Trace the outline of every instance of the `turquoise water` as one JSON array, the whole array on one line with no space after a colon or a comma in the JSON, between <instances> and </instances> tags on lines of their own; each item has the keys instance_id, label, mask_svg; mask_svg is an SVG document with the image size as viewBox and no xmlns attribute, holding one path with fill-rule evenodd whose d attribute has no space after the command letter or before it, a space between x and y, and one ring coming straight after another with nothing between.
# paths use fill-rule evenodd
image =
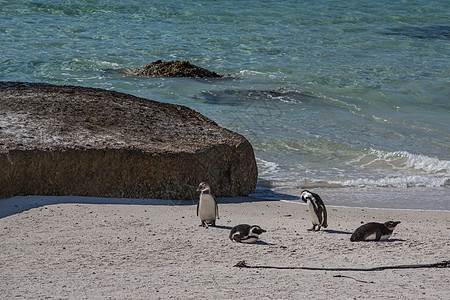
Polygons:
<instances>
[{"instance_id":1,"label":"turquoise water","mask_svg":"<svg viewBox=\"0 0 450 300\"><path fill-rule=\"evenodd\" d=\"M391 193L412 194L419 190L439 195L440 209L450 209L450 49L450 1L346 1L340 4L333 1L128 1L121 4L111 1L0 1L0 80L39 82L97 87L119 91L155 100L185 105L202 113L221 125L245 135L254 147L260 173L259 196L276 195L282 200L284 194L295 195L304 188L342 190L355 189L359 192L376 189L379 200ZM158 60L184 60L223 74L230 74L228 78L211 80L195 79L139 78L131 76L126 70ZM413 197L406 196L403 203L399 200L395 207L423 208L424 204ZM355 200L347 205L368 205ZM384 207L381 201L376 207Z\"/></svg>"}]
</instances>

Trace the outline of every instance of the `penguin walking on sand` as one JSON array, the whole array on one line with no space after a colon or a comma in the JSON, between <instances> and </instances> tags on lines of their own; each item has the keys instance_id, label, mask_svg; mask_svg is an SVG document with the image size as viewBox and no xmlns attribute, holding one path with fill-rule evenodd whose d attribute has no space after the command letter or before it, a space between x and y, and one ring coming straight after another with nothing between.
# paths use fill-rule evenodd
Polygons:
<instances>
[{"instance_id":1,"label":"penguin walking on sand","mask_svg":"<svg viewBox=\"0 0 450 300\"><path fill-rule=\"evenodd\" d=\"M395 227L402 222L398 221L394 222L395 221L388 221L384 223L371 222L363 225L357 228L352 235L350 239L352 242L363 241L377 241L388 240L392 234Z\"/></svg>"},{"instance_id":2,"label":"penguin walking on sand","mask_svg":"<svg viewBox=\"0 0 450 300\"><path fill-rule=\"evenodd\" d=\"M232 241L236 242L245 243L256 243L259 238L259 235L267 231L263 229L260 226L256 225L240 224L241 225L234 226L231 230L229 237Z\"/></svg>"},{"instance_id":3,"label":"penguin walking on sand","mask_svg":"<svg viewBox=\"0 0 450 300\"><path fill-rule=\"evenodd\" d=\"M307 190L303 190L301 194L301 199L307 204L309 212L313 226L310 230L309 228L308 231L319 231L323 226L324 228L328 227L327 220L327 213L326 208L322 200L318 194L311 192Z\"/></svg>"},{"instance_id":4,"label":"penguin walking on sand","mask_svg":"<svg viewBox=\"0 0 450 300\"><path fill-rule=\"evenodd\" d=\"M201 226L205 227L211 226L215 226L216 218L219 219L218 206L215 197L211 194L211 189L208 183L202 182L199 186L197 190L201 192L198 204L197 205L197 216L199 216L201 221Z\"/></svg>"}]
</instances>

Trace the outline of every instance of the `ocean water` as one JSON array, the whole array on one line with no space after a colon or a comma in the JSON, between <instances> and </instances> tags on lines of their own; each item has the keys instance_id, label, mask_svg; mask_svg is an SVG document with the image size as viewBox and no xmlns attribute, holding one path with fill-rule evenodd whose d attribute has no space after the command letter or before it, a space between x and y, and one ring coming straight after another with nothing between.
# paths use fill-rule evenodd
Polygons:
<instances>
[{"instance_id":1,"label":"ocean water","mask_svg":"<svg viewBox=\"0 0 450 300\"><path fill-rule=\"evenodd\" d=\"M185 105L204 114L222 126L243 134L253 145L259 168L259 185L254 196L297 201L301 190L306 188L327 196L324 202L335 205L450 210L450 2L443 0L375 1L351 0L340 3L333 1L122 1L0 1L0 80L38 82L105 88L159 101ZM229 76L223 79L141 78L132 76L127 70L159 60L187 60L192 63Z\"/></svg>"}]
</instances>

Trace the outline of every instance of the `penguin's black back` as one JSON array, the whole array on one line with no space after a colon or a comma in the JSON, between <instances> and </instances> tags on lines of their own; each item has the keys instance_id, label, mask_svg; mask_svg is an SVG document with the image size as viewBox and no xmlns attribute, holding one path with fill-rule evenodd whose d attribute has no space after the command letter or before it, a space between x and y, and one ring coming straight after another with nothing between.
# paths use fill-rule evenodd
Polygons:
<instances>
[{"instance_id":1,"label":"penguin's black back","mask_svg":"<svg viewBox=\"0 0 450 300\"><path fill-rule=\"evenodd\" d=\"M240 224L235 226L234 226L231 230L229 237L232 241L235 233L239 232L240 237L243 237L248 235L250 231L251 226L247 224Z\"/></svg>"}]
</instances>

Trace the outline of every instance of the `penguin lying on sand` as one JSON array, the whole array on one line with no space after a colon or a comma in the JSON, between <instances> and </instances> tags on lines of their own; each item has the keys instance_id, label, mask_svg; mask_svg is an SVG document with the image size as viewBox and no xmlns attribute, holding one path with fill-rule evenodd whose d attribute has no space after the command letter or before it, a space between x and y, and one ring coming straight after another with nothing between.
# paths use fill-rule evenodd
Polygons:
<instances>
[{"instance_id":1,"label":"penguin lying on sand","mask_svg":"<svg viewBox=\"0 0 450 300\"><path fill-rule=\"evenodd\" d=\"M358 227L352 235L350 239L352 242L363 241L373 241L388 240L392 234L395 227L402 222L398 221L394 222L395 221L387 221L389 222L381 223L371 222Z\"/></svg>"},{"instance_id":2,"label":"penguin lying on sand","mask_svg":"<svg viewBox=\"0 0 450 300\"><path fill-rule=\"evenodd\" d=\"M205 227L211 226L215 226L216 218L219 219L218 206L215 197L211 193L211 189L208 183L202 182L198 187L197 191L201 191L200 197L197 206L197 216L199 216L201 221L201 226Z\"/></svg>"},{"instance_id":3,"label":"penguin lying on sand","mask_svg":"<svg viewBox=\"0 0 450 300\"><path fill-rule=\"evenodd\" d=\"M309 231L319 231L321 227L328 228L327 219L327 213L326 208L322 200L318 194L311 192L307 190L303 190L301 194L301 199L307 204L311 219L313 226Z\"/></svg>"},{"instance_id":4,"label":"penguin lying on sand","mask_svg":"<svg viewBox=\"0 0 450 300\"><path fill-rule=\"evenodd\" d=\"M260 234L261 234L267 231L263 229L260 226L256 225L241 224L232 228L229 237L232 241L244 243L256 243L258 239Z\"/></svg>"}]
</instances>

